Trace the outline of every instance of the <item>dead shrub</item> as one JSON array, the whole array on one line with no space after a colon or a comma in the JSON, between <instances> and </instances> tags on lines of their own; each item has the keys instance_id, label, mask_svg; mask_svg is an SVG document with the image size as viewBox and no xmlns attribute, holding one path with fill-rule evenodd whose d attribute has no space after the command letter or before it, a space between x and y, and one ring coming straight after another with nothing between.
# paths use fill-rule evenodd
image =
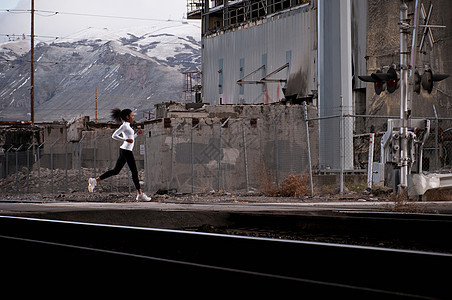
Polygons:
<instances>
[{"instance_id":1,"label":"dead shrub","mask_svg":"<svg viewBox=\"0 0 452 300\"><path fill-rule=\"evenodd\" d=\"M406 190L401 193L397 193L397 192L390 194L387 199L392 202L393 202L393 206L387 208L390 210L396 212L419 212L419 208L416 204L415 202L410 201L410 196L409 198L408 194Z\"/></svg>"},{"instance_id":2,"label":"dead shrub","mask_svg":"<svg viewBox=\"0 0 452 300\"><path fill-rule=\"evenodd\" d=\"M276 197L302 197L307 195L309 190L309 177L301 174L299 175L292 174L288 175L279 186L278 186L269 179L271 178L268 173L267 176L263 176L260 178L261 186L261 191L269 196Z\"/></svg>"},{"instance_id":3,"label":"dead shrub","mask_svg":"<svg viewBox=\"0 0 452 300\"><path fill-rule=\"evenodd\" d=\"M307 195L309 190L309 177L302 174L297 175L293 174L289 174L283 181L280 186L279 191L280 196L287 197L302 197Z\"/></svg>"},{"instance_id":4,"label":"dead shrub","mask_svg":"<svg viewBox=\"0 0 452 300\"><path fill-rule=\"evenodd\" d=\"M275 176L268 168L265 163L265 159L262 157L258 166L257 166L255 175L259 184L260 191L268 196L275 197L302 197L308 195L310 192L309 178L308 174L290 174L284 178L282 182L279 186L275 184L274 180Z\"/></svg>"}]
</instances>

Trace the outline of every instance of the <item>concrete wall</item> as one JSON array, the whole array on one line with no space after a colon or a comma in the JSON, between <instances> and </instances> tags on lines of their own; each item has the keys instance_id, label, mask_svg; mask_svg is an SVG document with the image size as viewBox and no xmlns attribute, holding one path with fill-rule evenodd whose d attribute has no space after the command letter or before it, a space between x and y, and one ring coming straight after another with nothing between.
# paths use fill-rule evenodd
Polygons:
<instances>
[{"instance_id":1,"label":"concrete wall","mask_svg":"<svg viewBox=\"0 0 452 300\"><path fill-rule=\"evenodd\" d=\"M290 173L300 174L306 171L308 167L305 123L303 119L303 105L232 105L230 106L205 106L201 111L169 112L170 118L156 120L145 124L147 160L146 164L149 174L146 184L151 191L173 189L179 192L206 192L222 190L229 191L247 190L246 172L248 175L248 186L250 190L259 190L261 184L279 183ZM317 165L318 157L318 131L313 122L310 129L311 152L313 165ZM310 117L317 116L317 111L314 106L308 106ZM245 143L247 157L245 166ZM200 118L194 117L201 115L205 116Z\"/></svg>"}]
</instances>

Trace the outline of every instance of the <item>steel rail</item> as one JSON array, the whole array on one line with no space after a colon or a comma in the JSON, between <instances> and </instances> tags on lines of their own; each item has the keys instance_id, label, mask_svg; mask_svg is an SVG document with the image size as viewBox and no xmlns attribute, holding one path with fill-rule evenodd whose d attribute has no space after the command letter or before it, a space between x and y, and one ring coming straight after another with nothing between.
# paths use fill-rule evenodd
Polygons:
<instances>
[{"instance_id":1,"label":"steel rail","mask_svg":"<svg viewBox=\"0 0 452 300\"><path fill-rule=\"evenodd\" d=\"M212 265L209 265L178 260L166 259L158 257L154 257L110 250L88 247L77 246L69 244L65 244L36 240L26 239L0 235L0 239L13 240L30 243L31 244L40 244L53 247L65 247L85 251L89 251L118 256L122 256L127 258L163 262L163 263L180 265L206 269L213 271L217 271L231 273L232 276L235 273L255 277L265 278L271 280L276 280L291 281L318 286L320 288L324 287L329 288L336 288L376 294L387 295L395 295L418 298L418 295L383 290L381 289L362 287L323 281L306 279L267 273L245 270L234 268L229 268Z\"/></svg>"},{"instance_id":2,"label":"steel rail","mask_svg":"<svg viewBox=\"0 0 452 300\"><path fill-rule=\"evenodd\" d=\"M283 286L321 294L333 292L337 295L387 295L417 298L440 298L448 293L448 279L437 268L448 270L452 265L452 255L436 253L310 242L267 239L161 229L135 227L0 216L0 242L3 258L14 262L17 269L33 267L61 271L61 259L69 270L91 268L111 272L112 268L127 268L134 271L151 269L157 274L165 274L171 278L173 284L201 282L208 284L220 282L232 284L234 288L258 284ZM153 275L153 280L160 278Z\"/></svg>"}]
</instances>

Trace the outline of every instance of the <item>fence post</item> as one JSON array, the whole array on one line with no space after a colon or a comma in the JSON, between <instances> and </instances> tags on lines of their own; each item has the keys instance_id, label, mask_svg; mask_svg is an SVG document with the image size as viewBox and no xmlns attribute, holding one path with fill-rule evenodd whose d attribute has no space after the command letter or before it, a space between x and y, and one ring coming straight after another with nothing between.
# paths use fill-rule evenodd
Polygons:
<instances>
[{"instance_id":1,"label":"fence post","mask_svg":"<svg viewBox=\"0 0 452 300\"><path fill-rule=\"evenodd\" d=\"M438 167L438 163L439 159L438 158L439 154L438 147L438 136L439 130L438 125L439 127L438 117L435 105L433 105L433 107L435 118L435 170L436 172L439 168Z\"/></svg>"},{"instance_id":2,"label":"fence post","mask_svg":"<svg viewBox=\"0 0 452 300\"><path fill-rule=\"evenodd\" d=\"M15 150L15 158L16 170L15 179L16 185L16 189L17 193L19 191L18 180L18 151L20 151L20 150L23 146L23 144L21 144L21 146Z\"/></svg>"},{"instance_id":3,"label":"fence post","mask_svg":"<svg viewBox=\"0 0 452 300\"><path fill-rule=\"evenodd\" d=\"M279 181L278 177L279 173L279 151L278 146L279 146L277 130L277 122L282 114L286 108L287 107L284 107L277 116L274 120L274 144L275 168L276 179L275 181L277 186L279 185Z\"/></svg>"},{"instance_id":4,"label":"fence post","mask_svg":"<svg viewBox=\"0 0 452 300\"><path fill-rule=\"evenodd\" d=\"M94 148L93 150L94 154L93 152L94 159L93 163L94 169L94 178L97 178L97 138L98 138L103 134L96 136L94 139Z\"/></svg>"},{"instance_id":5,"label":"fence post","mask_svg":"<svg viewBox=\"0 0 452 300\"><path fill-rule=\"evenodd\" d=\"M46 143L44 142L38 146L37 151L37 156L38 172L38 192L41 193L41 184L40 167L40 150L41 146L42 146Z\"/></svg>"},{"instance_id":6,"label":"fence post","mask_svg":"<svg viewBox=\"0 0 452 300\"><path fill-rule=\"evenodd\" d=\"M368 165L367 184L367 188L370 189L372 188L373 174L373 163L374 143L375 134L370 132L369 146L368 161Z\"/></svg>"},{"instance_id":7,"label":"fence post","mask_svg":"<svg viewBox=\"0 0 452 300\"><path fill-rule=\"evenodd\" d=\"M79 169L78 176L78 187L80 187L81 182L81 169L82 153L82 149L81 145L83 140L84 139L86 134L83 134L82 138L79 140L78 145L79 151L78 156L79 154L78 169Z\"/></svg>"},{"instance_id":8,"label":"fence post","mask_svg":"<svg viewBox=\"0 0 452 300\"><path fill-rule=\"evenodd\" d=\"M151 135L151 131L149 131L143 133L144 137L144 147L145 153L144 157L145 171L145 178L146 190L149 191L150 183L150 179L149 181L150 176L148 166L149 161L148 158L148 149L149 151L147 144L147 135Z\"/></svg>"},{"instance_id":9,"label":"fence post","mask_svg":"<svg viewBox=\"0 0 452 300\"><path fill-rule=\"evenodd\" d=\"M221 159L222 141L222 128L226 125L230 118L229 116L220 126L219 146L218 161L218 191L222 190L221 189L220 187L221 185L220 183L221 179Z\"/></svg>"},{"instance_id":10,"label":"fence post","mask_svg":"<svg viewBox=\"0 0 452 300\"><path fill-rule=\"evenodd\" d=\"M191 165L191 175L192 173L191 180L191 192L193 195L194 191L194 166L193 149L193 130L197 128L200 124L201 123L198 123L194 126L192 126L190 134L191 140L191 152L190 150L191 156L190 155Z\"/></svg>"},{"instance_id":11,"label":"fence post","mask_svg":"<svg viewBox=\"0 0 452 300\"><path fill-rule=\"evenodd\" d=\"M54 180L53 175L54 165L53 152L53 148L56 143L57 143L60 138L59 138L53 142L50 148L51 167L51 192L53 195L54 191Z\"/></svg>"},{"instance_id":12,"label":"fence post","mask_svg":"<svg viewBox=\"0 0 452 300\"><path fill-rule=\"evenodd\" d=\"M9 152L13 147L13 145L11 145L11 146L5 153L5 167L6 165L5 177L6 179L9 175L9 161L8 156L9 158Z\"/></svg>"},{"instance_id":13,"label":"fence post","mask_svg":"<svg viewBox=\"0 0 452 300\"><path fill-rule=\"evenodd\" d=\"M340 194L343 194L344 190L344 174L345 152L344 154L345 147L344 142L345 144L345 126L344 121L345 119L343 115L343 106L341 104L340 109L340 121L339 119L340 125L340 175ZM342 103L343 103L342 96L341 94L341 103Z\"/></svg>"},{"instance_id":14,"label":"fence post","mask_svg":"<svg viewBox=\"0 0 452 300\"><path fill-rule=\"evenodd\" d=\"M174 136L174 132L181 126L181 122L180 124L179 122L175 128L174 127L171 133L171 158L170 175L170 179L168 185L168 193L170 193L170 189L172 184L173 176L173 160Z\"/></svg>"},{"instance_id":15,"label":"fence post","mask_svg":"<svg viewBox=\"0 0 452 300\"><path fill-rule=\"evenodd\" d=\"M65 146L65 189L67 193L68 191L68 173L67 175L68 167L68 155L67 146L69 142L70 141L66 141Z\"/></svg>"},{"instance_id":16,"label":"fence post","mask_svg":"<svg viewBox=\"0 0 452 300\"><path fill-rule=\"evenodd\" d=\"M109 168L111 171L112 167L112 151L111 153L112 145L112 139L109 139ZM110 179L110 192L113 192L113 176L111 176Z\"/></svg>"},{"instance_id":17,"label":"fence post","mask_svg":"<svg viewBox=\"0 0 452 300\"><path fill-rule=\"evenodd\" d=\"M29 181L30 165L29 150L35 145L34 141L27 149L27 193L29 193Z\"/></svg>"},{"instance_id":18,"label":"fence post","mask_svg":"<svg viewBox=\"0 0 452 300\"><path fill-rule=\"evenodd\" d=\"M247 161L246 142L245 125L246 121L250 118L250 115L249 115L243 120L242 125L242 129L243 143L244 161L245 174L246 184L246 191L248 194L249 190L249 183L248 168Z\"/></svg>"},{"instance_id":19,"label":"fence post","mask_svg":"<svg viewBox=\"0 0 452 300\"><path fill-rule=\"evenodd\" d=\"M307 146L308 160L309 172L310 188L311 196L314 196L313 186L312 169L311 155L310 144L309 126L308 122L307 105L305 100L303 103L304 114L306 133L306 140Z\"/></svg>"}]
</instances>

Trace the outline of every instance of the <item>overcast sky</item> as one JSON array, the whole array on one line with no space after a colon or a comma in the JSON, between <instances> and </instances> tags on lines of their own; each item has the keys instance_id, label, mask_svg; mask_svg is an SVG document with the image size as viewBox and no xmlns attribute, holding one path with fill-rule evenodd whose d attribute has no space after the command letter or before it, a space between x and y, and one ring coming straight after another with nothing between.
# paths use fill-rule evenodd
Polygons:
<instances>
[{"instance_id":1,"label":"overcast sky","mask_svg":"<svg viewBox=\"0 0 452 300\"><path fill-rule=\"evenodd\" d=\"M74 1L66 0L35 0L35 34L37 36L37 41L45 41L50 39L42 37L45 36L65 37L84 29L91 27L115 29L125 28L137 26L144 26L152 22L154 25L156 21L131 19L74 15L79 14L140 18L158 20L181 20L186 14L186 0L78 0ZM5 35L29 35L31 26L30 23L31 17L30 12L5 12L6 9L15 10L31 10L31 0L0 0L0 43L9 40ZM60 12L58 15L50 12Z\"/></svg>"}]
</instances>

